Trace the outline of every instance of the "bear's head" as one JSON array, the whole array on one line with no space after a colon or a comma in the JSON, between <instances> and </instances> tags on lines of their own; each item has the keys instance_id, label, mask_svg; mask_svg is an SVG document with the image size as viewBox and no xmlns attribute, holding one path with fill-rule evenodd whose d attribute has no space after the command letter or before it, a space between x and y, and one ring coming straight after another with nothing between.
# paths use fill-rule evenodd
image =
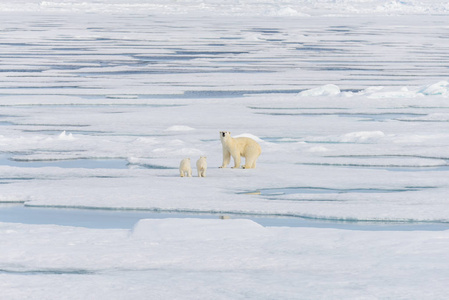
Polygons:
<instances>
[{"instance_id":1,"label":"bear's head","mask_svg":"<svg viewBox=\"0 0 449 300\"><path fill-rule=\"evenodd\" d=\"M227 131L221 131L220 134L220 139L224 139L230 137L230 135L231 133Z\"/></svg>"}]
</instances>

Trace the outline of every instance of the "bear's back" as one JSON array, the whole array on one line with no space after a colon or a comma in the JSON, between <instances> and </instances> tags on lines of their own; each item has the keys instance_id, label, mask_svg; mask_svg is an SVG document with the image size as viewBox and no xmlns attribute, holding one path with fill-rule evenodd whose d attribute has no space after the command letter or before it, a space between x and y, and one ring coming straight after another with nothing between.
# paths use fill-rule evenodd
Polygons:
<instances>
[{"instance_id":1,"label":"bear's back","mask_svg":"<svg viewBox=\"0 0 449 300\"><path fill-rule=\"evenodd\" d=\"M255 150L260 154L261 152L261 148L259 144L253 139L246 137L237 137L239 138L234 138L234 140L239 146L243 151L249 148L251 148Z\"/></svg>"}]
</instances>

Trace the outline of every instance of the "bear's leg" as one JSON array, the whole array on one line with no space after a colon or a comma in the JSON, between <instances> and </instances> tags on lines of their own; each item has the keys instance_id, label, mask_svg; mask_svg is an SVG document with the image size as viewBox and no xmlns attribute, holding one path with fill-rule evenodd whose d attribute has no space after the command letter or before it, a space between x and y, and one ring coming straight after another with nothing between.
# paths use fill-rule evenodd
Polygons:
<instances>
[{"instance_id":1,"label":"bear's leg","mask_svg":"<svg viewBox=\"0 0 449 300\"><path fill-rule=\"evenodd\" d=\"M184 171L180 171L180 177L184 177Z\"/></svg>"},{"instance_id":2,"label":"bear's leg","mask_svg":"<svg viewBox=\"0 0 449 300\"><path fill-rule=\"evenodd\" d=\"M257 157L249 156L250 157L246 157L245 161L245 165L244 168L247 169L254 168L256 167L256 163Z\"/></svg>"},{"instance_id":3,"label":"bear's leg","mask_svg":"<svg viewBox=\"0 0 449 300\"><path fill-rule=\"evenodd\" d=\"M202 177L206 177L206 170L202 170Z\"/></svg>"},{"instance_id":4,"label":"bear's leg","mask_svg":"<svg viewBox=\"0 0 449 300\"><path fill-rule=\"evenodd\" d=\"M192 172L193 171L189 170L188 170L187 174L188 172L188 177L192 177Z\"/></svg>"},{"instance_id":5,"label":"bear's leg","mask_svg":"<svg viewBox=\"0 0 449 300\"><path fill-rule=\"evenodd\" d=\"M253 162L251 157L245 157L245 164L243 168L245 169L249 169L253 167L252 166Z\"/></svg>"},{"instance_id":6,"label":"bear's leg","mask_svg":"<svg viewBox=\"0 0 449 300\"><path fill-rule=\"evenodd\" d=\"M236 153L231 153L232 156L234 160L234 167L232 168L240 168L241 160L240 153L238 152Z\"/></svg>"},{"instance_id":7,"label":"bear's leg","mask_svg":"<svg viewBox=\"0 0 449 300\"><path fill-rule=\"evenodd\" d=\"M221 167L219 168L226 168L227 166L230 162L231 153L225 149L223 149L223 162Z\"/></svg>"},{"instance_id":8,"label":"bear's leg","mask_svg":"<svg viewBox=\"0 0 449 300\"><path fill-rule=\"evenodd\" d=\"M260 155L260 153L255 156L252 164L252 168L256 168L256 162L258 158Z\"/></svg>"}]
</instances>

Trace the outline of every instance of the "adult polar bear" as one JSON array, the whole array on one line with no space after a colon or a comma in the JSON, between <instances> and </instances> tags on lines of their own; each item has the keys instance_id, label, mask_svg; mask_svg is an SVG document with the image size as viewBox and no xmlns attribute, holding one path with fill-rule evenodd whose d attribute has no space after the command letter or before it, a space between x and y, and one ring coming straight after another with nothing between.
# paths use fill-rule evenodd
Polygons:
<instances>
[{"instance_id":1,"label":"adult polar bear","mask_svg":"<svg viewBox=\"0 0 449 300\"><path fill-rule=\"evenodd\" d=\"M245 164L242 168L248 169L256 167L256 159L260 156L261 152L261 148L259 144L253 139L246 137L242 137L232 138L229 132L225 132L221 131L220 134L220 139L222 144L223 150L223 162L221 168L225 168L230 162L231 155L235 163L233 168L239 168L241 161L241 156L245 158Z\"/></svg>"}]
</instances>

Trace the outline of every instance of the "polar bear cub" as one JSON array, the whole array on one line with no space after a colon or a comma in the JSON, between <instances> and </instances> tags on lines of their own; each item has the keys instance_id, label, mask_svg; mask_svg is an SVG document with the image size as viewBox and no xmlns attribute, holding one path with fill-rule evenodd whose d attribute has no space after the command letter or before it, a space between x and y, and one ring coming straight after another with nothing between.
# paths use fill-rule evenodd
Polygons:
<instances>
[{"instance_id":1,"label":"polar bear cub","mask_svg":"<svg viewBox=\"0 0 449 300\"><path fill-rule=\"evenodd\" d=\"M231 155L235 163L233 168L239 168L241 161L241 157L245 157L245 164L243 168L247 169L256 167L256 161L261 153L261 148L259 144L254 140L248 137L244 137L232 138L229 132L220 132L220 139L222 144L223 152L223 162L221 168L225 168L230 162Z\"/></svg>"},{"instance_id":2,"label":"polar bear cub","mask_svg":"<svg viewBox=\"0 0 449 300\"><path fill-rule=\"evenodd\" d=\"M198 177L206 177L207 163L207 157L203 156L199 158L196 163L198 173Z\"/></svg>"},{"instance_id":3,"label":"polar bear cub","mask_svg":"<svg viewBox=\"0 0 449 300\"><path fill-rule=\"evenodd\" d=\"M181 161L179 169L181 178L182 177L186 177L184 176L192 177L192 171L191 167L190 158L186 158Z\"/></svg>"}]
</instances>

